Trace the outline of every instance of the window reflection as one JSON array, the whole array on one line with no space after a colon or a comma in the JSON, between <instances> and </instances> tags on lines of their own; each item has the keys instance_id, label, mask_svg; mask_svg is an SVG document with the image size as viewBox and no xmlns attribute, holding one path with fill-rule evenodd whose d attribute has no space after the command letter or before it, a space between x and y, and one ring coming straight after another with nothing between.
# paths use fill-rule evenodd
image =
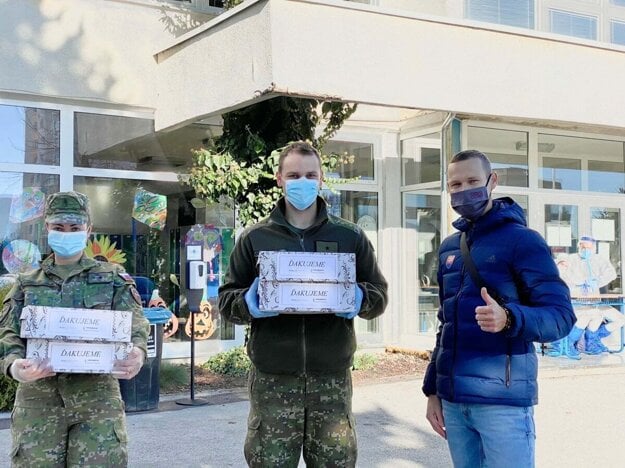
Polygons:
<instances>
[{"instance_id":1,"label":"window reflection","mask_svg":"<svg viewBox=\"0 0 625 468\"><path fill-rule=\"evenodd\" d=\"M621 193L625 188L624 142L556 135L538 134L538 146L540 177L541 187L562 190L584 190L596 192ZM584 174L588 175L584 182Z\"/></svg>"},{"instance_id":2,"label":"window reflection","mask_svg":"<svg viewBox=\"0 0 625 468\"><path fill-rule=\"evenodd\" d=\"M0 267L0 275L21 273L38 266L41 259L49 252L44 219L44 207L46 195L59 191L59 175L36 174L13 172L0 172L0 219L5 220L0 225L0 252L2 260Z\"/></svg>"},{"instance_id":3,"label":"window reflection","mask_svg":"<svg viewBox=\"0 0 625 468\"><path fill-rule=\"evenodd\" d=\"M421 333L435 333L437 328L438 292L438 285L437 276L439 263L438 250L441 240L440 228L441 224L441 196L433 191L420 193L412 192L403 194L403 222L406 233L403 250L406 263L405 278L403 282L405 286L404 297L409 309L414 310L417 315L408 315L412 318L417 317L417 323L408 323L407 327Z\"/></svg>"},{"instance_id":4,"label":"window reflection","mask_svg":"<svg viewBox=\"0 0 625 468\"><path fill-rule=\"evenodd\" d=\"M337 193L324 189L321 194L328 204L328 212L333 215L338 216L354 223L361 227L371 242L378 256L380 255L378 248L378 195L376 192L354 191L342 191ZM357 320L355 323L357 332L362 333L377 333L380 331L379 320L377 318L373 320Z\"/></svg>"},{"instance_id":5,"label":"window reflection","mask_svg":"<svg viewBox=\"0 0 625 468\"><path fill-rule=\"evenodd\" d=\"M575 252L579 236L578 207L574 205L546 204L544 216L545 220L545 239L550 248L555 259L562 254L569 254Z\"/></svg>"},{"instance_id":6,"label":"window reflection","mask_svg":"<svg viewBox=\"0 0 625 468\"><path fill-rule=\"evenodd\" d=\"M74 157L75 165L81 167L149 171L170 171L179 170L190 165L192 148L200 148L209 139L217 134L218 130L215 126L198 122L170 132L155 133L153 120L130 117L83 113L75 113L75 148Z\"/></svg>"},{"instance_id":7,"label":"window reflection","mask_svg":"<svg viewBox=\"0 0 625 468\"><path fill-rule=\"evenodd\" d=\"M374 166L373 145L369 143L353 142L332 140L326 143L322 152L327 155L334 155L338 156L343 160L329 173L325 175L328 177L350 178L357 177L361 180L374 180Z\"/></svg>"},{"instance_id":8,"label":"window reflection","mask_svg":"<svg viewBox=\"0 0 625 468\"><path fill-rule=\"evenodd\" d=\"M74 177L75 190L85 193L91 201L94 226L88 249L93 256L102 260L120 263L136 279L141 297L147 300L155 288L180 321L179 331L168 339L172 341L190 340L190 329L186 325L189 311L179 289L171 279L172 274L180 285L185 283L184 273L181 268L185 261L184 255L185 235L199 224L208 240L210 236L214 256L207 266L209 271L205 301L207 305L201 323L196 320L196 339L234 339L234 325L221 321L217 305L217 289L223 278L224 268L233 246L233 230L231 226L221 226L205 224L204 212L196 209L189 203L194 193L184 191L178 182L169 182L92 177ZM152 197L140 197L146 193Z\"/></svg>"},{"instance_id":9,"label":"window reflection","mask_svg":"<svg viewBox=\"0 0 625 468\"><path fill-rule=\"evenodd\" d=\"M441 136L439 132L427 135L406 139L401 141L401 156L402 182L403 186L437 181L441 179L440 148Z\"/></svg>"},{"instance_id":10,"label":"window reflection","mask_svg":"<svg viewBox=\"0 0 625 468\"><path fill-rule=\"evenodd\" d=\"M0 105L0 162L9 163L20 163L50 165L58 165L60 152L60 112L56 110L43 109L27 107Z\"/></svg>"},{"instance_id":11,"label":"window reflection","mask_svg":"<svg viewBox=\"0 0 625 468\"><path fill-rule=\"evenodd\" d=\"M591 209L591 236L596 239L596 254L604 257L614 266L617 273L617 277L605 287L605 292L610 293L621 294L622 290L621 281L621 246L620 209L616 208L610 208L596 207Z\"/></svg>"},{"instance_id":12,"label":"window reflection","mask_svg":"<svg viewBox=\"0 0 625 468\"><path fill-rule=\"evenodd\" d=\"M512 186L527 187L529 182L528 171L528 137L526 132L515 131L469 126L468 131L468 149L476 149L483 152L489 157L493 169L498 175L498 184L504 186Z\"/></svg>"}]
</instances>

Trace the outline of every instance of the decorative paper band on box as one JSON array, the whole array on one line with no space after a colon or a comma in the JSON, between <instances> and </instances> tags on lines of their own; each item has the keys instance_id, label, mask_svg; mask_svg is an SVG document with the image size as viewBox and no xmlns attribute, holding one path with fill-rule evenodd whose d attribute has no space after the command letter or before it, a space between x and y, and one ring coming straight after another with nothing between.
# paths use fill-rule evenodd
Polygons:
<instances>
[{"instance_id":1,"label":"decorative paper band on box","mask_svg":"<svg viewBox=\"0 0 625 468\"><path fill-rule=\"evenodd\" d=\"M33 338L27 340L26 358L41 360L49 358L54 372L77 373L111 373L114 361L126 359L132 347L131 343L80 341L63 341Z\"/></svg>"},{"instance_id":2,"label":"decorative paper band on box","mask_svg":"<svg viewBox=\"0 0 625 468\"><path fill-rule=\"evenodd\" d=\"M323 253L260 251L259 256L259 306L260 310L278 311L282 313L304 313L309 314L322 313L348 312L354 310L356 281L355 262L355 255L350 253Z\"/></svg>"},{"instance_id":3,"label":"decorative paper band on box","mask_svg":"<svg viewBox=\"0 0 625 468\"><path fill-rule=\"evenodd\" d=\"M20 318L21 322L20 337L25 338L38 338L53 339L59 341L65 340L107 342L131 342L132 313L127 311L37 306L30 305L23 308Z\"/></svg>"},{"instance_id":4,"label":"decorative paper band on box","mask_svg":"<svg viewBox=\"0 0 625 468\"><path fill-rule=\"evenodd\" d=\"M264 310L279 311L283 313L325 313L346 312L354 310L355 294L355 283L324 283L261 281L259 285L259 309Z\"/></svg>"},{"instance_id":5,"label":"decorative paper band on box","mask_svg":"<svg viewBox=\"0 0 625 468\"><path fill-rule=\"evenodd\" d=\"M340 283L347 282L356 283L356 267L355 253L298 252L266 251L260 251L259 256L259 280L289 282L293 281L302 282L333 282Z\"/></svg>"}]
</instances>

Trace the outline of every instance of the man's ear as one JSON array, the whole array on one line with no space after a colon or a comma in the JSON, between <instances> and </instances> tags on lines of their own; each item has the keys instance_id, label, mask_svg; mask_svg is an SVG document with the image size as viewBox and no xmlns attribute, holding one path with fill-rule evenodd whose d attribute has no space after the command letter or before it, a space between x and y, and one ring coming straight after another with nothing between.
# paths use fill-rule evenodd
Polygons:
<instances>
[{"instance_id":1,"label":"man's ear","mask_svg":"<svg viewBox=\"0 0 625 468\"><path fill-rule=\"evenodd\" d=\"M87 238L89 238L92 232L93 225L89 225L87 228L86 233L87 231Z\"/></svg>"},{"instance_id":2,"label":"man's ear","mask_svg":"<svg viewBox=\"0 0 625 468\"><path fill-rule=\"evenodd\" d=\"M490 183L492 188L491 189L492 192L497 186L498 184L498 175L497 173L493 171L491 174Z\"/></svg>"},{"instance_id":3,"label":"man's ear","mask_svg":"<svg viewBox=\"0 0 625 468\"><path fill-rule=\"evenodd\" d=\"M281 173L281 172L277 171L275 175L277 186L281 188L283 187L283 179Z\"/></svg>"}]
</instances>

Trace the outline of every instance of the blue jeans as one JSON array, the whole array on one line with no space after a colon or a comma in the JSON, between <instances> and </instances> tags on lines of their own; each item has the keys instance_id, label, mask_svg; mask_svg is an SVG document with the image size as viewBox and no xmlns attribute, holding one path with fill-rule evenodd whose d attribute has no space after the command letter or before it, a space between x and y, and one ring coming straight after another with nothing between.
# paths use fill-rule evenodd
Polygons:
<instances>
[{"instance_id":1,"label":"blue jeans","mask_svg":"<svg viewBox=\"0 0 625 468\"><path fill-rule=\"evenodd\" d=\"M520 407L501 405L467 404L452 403L442 399L443 415L451 457L455 468L534 468L535 449L535 429L533 417L533 407Z\"/></svg>"}]
</instances>

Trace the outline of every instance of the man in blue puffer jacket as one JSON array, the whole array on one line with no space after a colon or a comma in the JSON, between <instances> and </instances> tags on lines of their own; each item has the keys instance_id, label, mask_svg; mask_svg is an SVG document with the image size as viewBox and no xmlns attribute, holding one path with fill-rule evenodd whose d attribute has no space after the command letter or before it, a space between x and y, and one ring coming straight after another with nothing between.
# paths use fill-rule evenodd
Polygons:
<instances>
[{"instance_id":1,"label":"man in blue puffer jacket","mask_svg":"<svg viewBox=\"0 0 625 468\"><path fill-rule=\"evenodd\" d=\"M533 342L550 342L568 335L575 321L568 287L560 278L548 246L540 235L527 227L522 208L508 197L492 200L492 190L497 186L497 174L492 171L489 159L479 151L469 150L455 154L448 167L448 184L452 207L461 217L452 224L459 231L446 238L440 247L438 279L441 306L438 313L440 325L432 358L424 379L423 391L428 398L427 418L435 431L447 440L455 467L533 467L535 440L533 405L537 404L537 358ZM474 264L488 289L478 287L466 267L461 254L460 241L462 231L466 233L467 241ZM498 295L500 304L492 298Z\"/></svg>"}]
</instances>

